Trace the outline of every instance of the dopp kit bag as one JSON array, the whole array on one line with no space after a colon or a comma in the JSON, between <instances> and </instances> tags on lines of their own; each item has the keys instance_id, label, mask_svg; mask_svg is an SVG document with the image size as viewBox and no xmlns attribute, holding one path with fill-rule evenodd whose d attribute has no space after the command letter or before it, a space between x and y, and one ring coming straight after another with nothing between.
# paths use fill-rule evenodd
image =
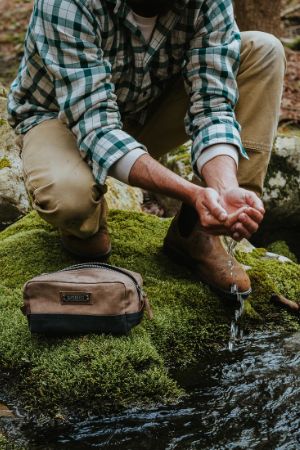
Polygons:
<instances>
[{"instance_id":1,"label":"dopp kit bag","mask_svg":"<svg viewBox=\"0 0 300 450\"><path fill-rule=\"evenodd\" d=\"M140 323L145 309L151 314L151 310L146 296L142 288L143 282L141 274L107 264L95 262L71 266L56 272L39 275L26 282L23 289L24 301L23 312L27 317L30 331L34 333L41 333L49 335L61 335L91 333L101 333L117 335L128 334L132 327Z\"/></svg>"}]
</instances>

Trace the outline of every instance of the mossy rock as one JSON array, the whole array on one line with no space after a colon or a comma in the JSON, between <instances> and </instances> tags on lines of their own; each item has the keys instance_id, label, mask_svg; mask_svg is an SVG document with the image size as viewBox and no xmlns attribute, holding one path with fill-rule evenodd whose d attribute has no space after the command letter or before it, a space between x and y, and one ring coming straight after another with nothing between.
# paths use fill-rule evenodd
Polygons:
<instances>
[{"instance_id":1,"label":"mossy rock","mask_svg":"<svg viewBox=\"0 0 300 450\"><path fill-rule=\"evenodd\" d=\"M281 241L276 241L268 245L268 251L277 254L284 256L288 258L292 261L296 263L298 262L296 255L292 252L291 251L289 247L285 241L279 240Z\"/></svg>"},{"instance_id":2,"label":"mossy rock","mask_svg":"<svg viewBox=\"0 0 300 450\"><path fill-rule=\"evenodd\" d=\"M11 440L10 440L4 435L3 435L0 430L0 450L26 450L24 446L20 444L16 443Z\"/></svg>"},{"instance_id":3,"label":"mossy rock","mask_svg":"<svg viewBox=\"0 0 300 450\"><path fill-rule=\"evenodd\" d=\"M192 278L189 271L170 262L161 252L162 242L170 221L139 213L111 210L109 218L113 247L112 264L141 272L145 281L145 288L153 306L155 317L151 322L145 319L141 325L134 329L129 337L115 338L95 335L61 339L49 339L30 335L25 318L19 308L22 303L22 286L25 281L39 273L53 271L77 262L62 251L57 231L43 221L33 212L21 220L0 233L0 370L10 374L10 382L6 383L7 394L29 412L42 411L52 417L76 410L100 412L108 408L116 410L122 407L160 402L166 403L178 399L184 392L173 377L171 368L179 368L193 364L224 346L228 341L232 309L213 294L206 286ZM246 329L258 327L300 329L298 320L270 305L270 294L279 291L291 299L297 300L300 296L300 266L293 263L287 264L261 259L265 252L261 250L246 254L240 254L239 258L252 267L250 273L253 283L254 294L247 304L244 322Z\"/></svg>"},{"instance_id":4,"label":"mossy rock","mask_svg":"<svg viewBox=\"0 0 300 450\"><path fill-rule=\"evenodd\" d=\"M11 164L8 158L3 158L1 159L0 160L0 170L4 169L5 168L10 168L11 166Z\"/></svg>"},{"instance_id":5,"label":"mossy rock","mask_svg":"<svg viewBox=\"0 0 300 450\"><path fill-rule=\"evenodd\" d=\"M1 432L0 430L0 450L4 450L8 448L9 442L6 438Z\"/></svg>"}]
</instances>

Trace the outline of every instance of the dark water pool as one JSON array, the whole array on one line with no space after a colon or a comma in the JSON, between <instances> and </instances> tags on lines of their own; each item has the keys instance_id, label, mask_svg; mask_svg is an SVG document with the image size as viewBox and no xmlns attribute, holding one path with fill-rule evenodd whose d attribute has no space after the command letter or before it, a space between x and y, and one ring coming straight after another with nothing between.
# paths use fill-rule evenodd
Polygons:
<instances>
[{"instance_id":1,"label":"dark water pool","mask_svg":"<svg viewBox=\"0 0 300 450\"><path fill-rule=\"evenodd\" d=\"M225 349L213 360L179 376L179 380L187 384L189 393L186 399L176 405L145 410L128 410L116 416L98 417L90 417L67 428L41 432L36 432L19 421L10 421L6 419L6 429L27 444L29 450L83 450L87 449L150 450L263 449L300 450L300 333L288 336L266 332L244 337L241 341L236 344L232 352Z\"/></svg>"}]
</instances>

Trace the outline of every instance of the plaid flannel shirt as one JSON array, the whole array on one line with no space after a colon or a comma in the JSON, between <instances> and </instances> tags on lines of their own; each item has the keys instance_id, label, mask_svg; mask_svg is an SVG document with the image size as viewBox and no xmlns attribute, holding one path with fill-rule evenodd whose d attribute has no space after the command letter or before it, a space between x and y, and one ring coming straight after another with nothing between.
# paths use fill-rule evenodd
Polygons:
<instances>
[{"instance_id":1,"label":"plaid flannel shirt","mask_svg":"<svg viewBox=\"0 0 300 450\"><path fill-rule=\"evenodd\" d=\"M239 65L240 35L234 20L231 0L175 0L169 12L158 19L150 44L146 43L125 0L36 0L25 40L24 55L16 78L11 86L8 103L9 121L18 133L23 133L44 120L58 118L64 122L76 136L79 149L92 165L95 178L99 184L104 184L109 168L126 153L144 146L122 130L122 118L129 117L145 122L148 105L160 96L170 79L181 74L184 78L190 102L185 121L187 134L192 138L192 164L195 171L198 157L205 148L215 143L227 143L235 145L247 157L240 140L240 127L235 118L234 109L238 96L237 91L236 76Z\"/></svg>"}]
</instances>

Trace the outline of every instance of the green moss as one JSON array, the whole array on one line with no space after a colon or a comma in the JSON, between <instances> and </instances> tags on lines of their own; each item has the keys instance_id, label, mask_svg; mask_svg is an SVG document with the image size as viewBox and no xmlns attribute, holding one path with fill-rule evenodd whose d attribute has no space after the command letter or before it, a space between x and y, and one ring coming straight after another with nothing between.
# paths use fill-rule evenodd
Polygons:
<instances>
[{"instance_id":1,"label":"green moss","mask_svg":"<svg viewBox=\"0 0 300 450\"><path fill-rule=\"evenodd\" d=\"M161 157L160 160L165 166L174 172L187 179L191 179L193 175L191 165L191 155L190 146L185 144L175 149L171 152Z\"/></svg>"},{"instance_id":2,"label":"green moss","mask_svg":"<svg viewBox=\"0 0 300 450\"><path fill-rule=\"evenodd\" d=\"M281 124L278 129L278 136L283 137L292 137L294 138L295 136L300 137L300 127L295 124L288 122Z\"/></svg>"},{"instance_id":3,"label":"green moss","mask_svg":"<svg viewBox=\"0 0 300 450\"><path fill-rule=\"evenodd\" d=\"M0 450L2 450L6 448L8 444L8 441L4 435L0 432Z\"/></svg>"},{"instance_id":4,"label":"green moss","mask_svg":"<svg viewBox=\"0 0 300 450\"><path fill-rule=\"evenodd\" d=\"M25 447L21 446L23 445L16 444L11 441L4 435L3 435L0 430L0 450L25 450Z\"/></svg>"},{"instance_id":5,"label":"green moss","mask_svg":"<svg viewBox=\"0 0 300 450\"><path fill-rule=\"evenodd\" d=\"M8 167L9 167L10 169L11 165L10 161L6 158L5 157L1 159L0 160L0 170L5 168Z\"/></svg>"},{"instance_id":6,"label":"green moss","mask_svg":"<svg viewBox=\"0 0 300 450\"><path fill-rule=\"evenodd\" d=\"M284 256L296 263L298 262L297 258L294 253L292 253L289 247L285 241L278 241L271 243L268 247L268 251L277 254Z\"/></svg>"},{"instance_id":7,"label":"green moss","mask_svg":"<svg viewBox=\"0 0 300 450\"><path fill-rule=\"evenodd\" d=\"M76 262L62 251L57 232L44 222L33 212L0 234L0 368L10 372L15 382L9 387L10 394L22 400L22 406L30 410L42 409L53 416L70 409L87 409L95 411L143 403L166 402L176 399L182 394L182 390L171 376L168 369L190 365L223 345L228 340L232 311L205 286L192 278L189 271L170 262L161 251L162 242L170 221L138 213L111 210L109 219L114 253L109 262L143 273L146 288L156 316L152 322L146 320L127 337L115 338L94 335L76 338L50 339L30 336L26 321L19 309L22 303L22 286L25 281L38 273L53 271ZM238 257L252 267L251 276L253 283L254 294L247 303L244 321L249 327L260 326L279 326L297 329L297 321L273 307L269 302L271 293L279 291L292 299L299 298L300 269L298 264L281 264L276 261L261 260L264 250L258 250L250 254L242 254Z\"/></svg>"},{"instance_id":8,"label":"green moss","mask_svg":"<svg viewBox=\"0 0 300 450\"><path fill-rule=\"evenodd\" d=\"M284 45L288 48L295 51L299 51L300 49L300 36L295 37L297 38L286 40L288 39L284 40Z\"/></svg>"}]
</instances>

